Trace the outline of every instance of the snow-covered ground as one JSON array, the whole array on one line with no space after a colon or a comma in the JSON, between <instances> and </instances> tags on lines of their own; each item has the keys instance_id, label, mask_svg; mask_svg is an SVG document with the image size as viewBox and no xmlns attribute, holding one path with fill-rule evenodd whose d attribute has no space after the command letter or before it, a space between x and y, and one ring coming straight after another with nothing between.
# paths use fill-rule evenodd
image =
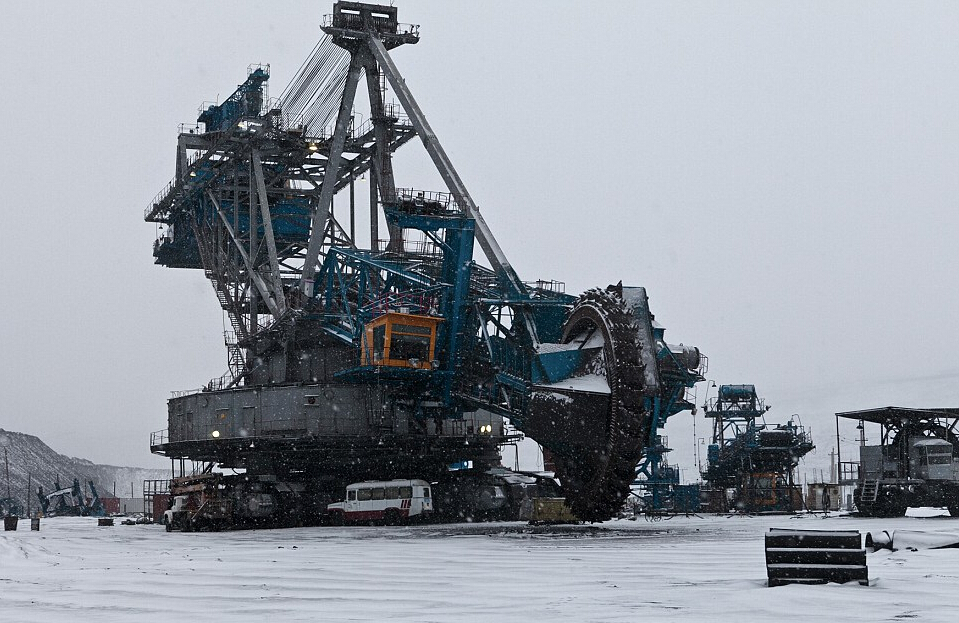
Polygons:
<instances>
[{"instance_id":1,"label":"snow-covered ground","mask_svg":"<svg viewBox=\"0 0 959 623\"><path fill-rule=\"evenodd\" d=\"M959 549L880 552L867 555L871 586L846 585L766 587L762 534L770 527L825 529L959 531L959 520L947 516L880 519L805 516L679 517L656 522L618 520L595 526L536 528L516 523L400 527L314 528L216 533L165 533L162 527L150 525L98 527L95 518L44 518L41 532L31 532L27 521L15 532L0 532L0 622L179 620L204 621L615 621L667 620L673 622L822 621L954 621L959 610Z\"/></svg>"}]
</instances>

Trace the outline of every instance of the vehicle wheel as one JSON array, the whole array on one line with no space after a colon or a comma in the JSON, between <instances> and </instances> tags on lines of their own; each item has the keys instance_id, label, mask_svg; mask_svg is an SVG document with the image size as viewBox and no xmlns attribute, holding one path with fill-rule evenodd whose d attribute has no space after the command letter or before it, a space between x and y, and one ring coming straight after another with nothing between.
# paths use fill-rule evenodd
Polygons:
<instances>
[{"instance_id":1,"label":"vehicle wheel","mask_svg":"<svg viewBox=\"0 0 959 623\"><path fill-rule=\"evenodd\" d=\"M401 524L401 518L400 514L398 510L394 508L390 508L385 511L384 516L384 521L385 525L395 526Z\"/></svg>"},{"instance_id":2,"label":"vehicle wheel","mask_svg":"<svg viewBox=\"0 0 959 623\"><path fill-rule=\"evenodd\" d=\"M947 507L950 513L951 517L955 518L959 518L959 505L951 505Z\"/></svg>"},{"instance_id":3,"label":"vehicle wheel","mask_svg":"<svg viewBox=\"0 0 959 623\"><path fill-rule=\"evenodd\" d=\"M903 517L906 513L908 505L902 491L894 488L886 488L881 491L877 504L876 512L877 516L886 517Z\"/></svg>"},{"instance_id":4,"label":"vehicle wheel","mask_svg":"<svg viewBox=\"0 0 959 623\"><path fill-rule=\"evenodd\" d=\"M173 530L173 526L171 522L168 522L164 521L165 528L166 532L172 532Z\"/></svg>"}]
</instances>

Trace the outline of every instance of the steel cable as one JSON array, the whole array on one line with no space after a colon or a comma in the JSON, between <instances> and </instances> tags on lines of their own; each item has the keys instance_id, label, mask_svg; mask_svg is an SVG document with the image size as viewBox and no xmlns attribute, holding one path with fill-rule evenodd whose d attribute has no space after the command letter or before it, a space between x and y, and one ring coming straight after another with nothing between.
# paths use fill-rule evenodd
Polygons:
<instances>
[{"instance_id":1,"label":"steel cable","mask_svg":"<svg viewBox=\"0 0 959 623\"><path fill-rule=\"evenodd\" d=\"M330 96L331 89L342 83L348 59L347 53L333 42L331 37L325 36L315 47L284 91L280 98L280 106L289 125L308 125L302 120L328 116L325 112L328 107L327 100ZM300 124L296 121L302 117Z\"/></svg>"}]
</instances>

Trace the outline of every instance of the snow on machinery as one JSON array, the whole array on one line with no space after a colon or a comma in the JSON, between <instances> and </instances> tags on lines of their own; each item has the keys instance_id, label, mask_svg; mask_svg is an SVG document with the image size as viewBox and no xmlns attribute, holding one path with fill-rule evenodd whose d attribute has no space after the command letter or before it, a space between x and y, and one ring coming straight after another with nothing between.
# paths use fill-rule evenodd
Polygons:
<instances>
[{"instance_id":1,"label":"snow on machinery","mask_svg":"<svg viewBox=\"0 0 959 623\"><path fill-rule=\"evenodd\" d=\"M322 26L326 36L277 102L265 98L269 67L252 68L246 81L222 104L209 106L179 137L176 177L148 206L145 217L161 229L153 252L160 265L205 270L234 329L227 337L229 372L199 391L177 394L169 402L168 429L152 435L151 450L176 460L184 461L244 470L245 487L255 482L260 495L292 499L293 510L314 522L350 481L420 477L436 483L437 514L468 517L500 499L490 492L509 485L489 470L500 463L499 446L514 439L503 419L552 453L568 504L582 520L604 520L621 507L647 443L669 416L691 407L685 391L701 379L705 361L696 348L669 345L649 310L645 289L618 285L570 297L558 281L523 282L508 261L391 58L389 49L419 41L418 27L398 23L396 7L338 1ZM393 177L392 152L418 135L449 192L399 189ZM357 245L355 181L364 174L370 178L370 249ZM355 94L363 72L369 97L369 121L356 124ZM348 224L342 204L337 215L332 198L340 190L349 196ZM491 270L473 262L474 240L483 249ZM381 214L388 226L389 241L378 240ZM225 480L226 493L242 481ZM385 104L389 92L400 104ZM473 467L451 472L450 465Z\"/></svg>"},{"instance_id":2,"label":"snow on machinery","mask_svg":"<svg viewBox=\"0 0 959 623\"><path fill-rule=\"evenodd\" d=\"M856 420L859 434L859 461L843 462L840 455L840 484L854 485L853 502L863 516L896 517L905 515L907 508L920 506L947 507L953 517L959 516L959 408L924 409L886 407L882 408L837 413L837 444L839 440L840 420ZM867 444L867 426L879 431L879 443Z\"/></svg>"},{"instance_id":3,"label":"snow on machinery","mask_svg":"<svg viewBox=\"0 0 959 623\"><path fill-rule=\"evenodd\" d=\"M55 484L54 491L45 495L42 486L38 488L37 495L40 505L40 512L45 516L94 516L101 517L106 515L106 509L100 499L93 481L88 481L88 486L90 490L90 498L86 497L80 484L79 479L75 478L71 487L61 488L59 481Z\"/></svg>"},{"instance_id":4,"label":"snow on machinery","mask_svg":"<svg viewBox=\"0 0 959 623\"><path fill-rule=\"evenodd\" d=\"M801 491L794 481L794 471L800 459L815 447L801 425L790 419L787 423L772 426L765 423L764 416L770 408L759 398L753 385L721 385L716 398L703 406L705 417L713 420L712 442L707 449L708 466L702 476L718 494L709 504L717 511L726 511L731 501L732 508L746 512L795 511L803 508ZM732 500L727 499L727 492L732 492Z\"/></svg>"}]
</instances>

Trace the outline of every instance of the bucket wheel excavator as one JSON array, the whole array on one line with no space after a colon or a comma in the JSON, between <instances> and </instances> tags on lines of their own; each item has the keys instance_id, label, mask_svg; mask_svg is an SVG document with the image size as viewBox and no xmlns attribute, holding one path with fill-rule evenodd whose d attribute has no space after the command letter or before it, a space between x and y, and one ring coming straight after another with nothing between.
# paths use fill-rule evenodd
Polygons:
<instances>
[{"instance_id":1,"label":"bucket wheel excavator","mask_svg":"<svg viewBox=\"0 0 959 623\"><path fill-rule=\"evenodd\" d=\"M169 429L153 434L152 451L171 457L245 469L246 487L288 509L306 492L318 499L354 478L431 478L441 486L453 465L485 470L499 464L499 446L516 438L509 427L534 439L552 456L569 506L581 520L604 520L614 515L625 499L651 435L670 415L692 408L685 391L703 378L705 359L696 348L669 345L650 312L645 289L618 284L571 297L557 281L523 282L507 259L388 52L419 40L418 27L398 23L396 7L338 1L322 26L326 35L279 101L271 103L263 94L269 68L257 67L229 99L202 112L198 128L181 134L176 178L147 208L146 219L162 226L155 252L158 264L205 270L235 331L229 338L230 372L197 392L185 392L170 400ZM398 188L393 175L392 152L418 135L447 189L441 192ZM367 174L370 178L370 247L357 245L354 186ZM356 125L355 100L360 74L366 74L370 122ZM349 223L334 210L333 195L349 189ZM490 269L473 261L474 241L480 245ZM379 242L379 222L386 220L390 240Z\"/></svg>"}]
</instances>

